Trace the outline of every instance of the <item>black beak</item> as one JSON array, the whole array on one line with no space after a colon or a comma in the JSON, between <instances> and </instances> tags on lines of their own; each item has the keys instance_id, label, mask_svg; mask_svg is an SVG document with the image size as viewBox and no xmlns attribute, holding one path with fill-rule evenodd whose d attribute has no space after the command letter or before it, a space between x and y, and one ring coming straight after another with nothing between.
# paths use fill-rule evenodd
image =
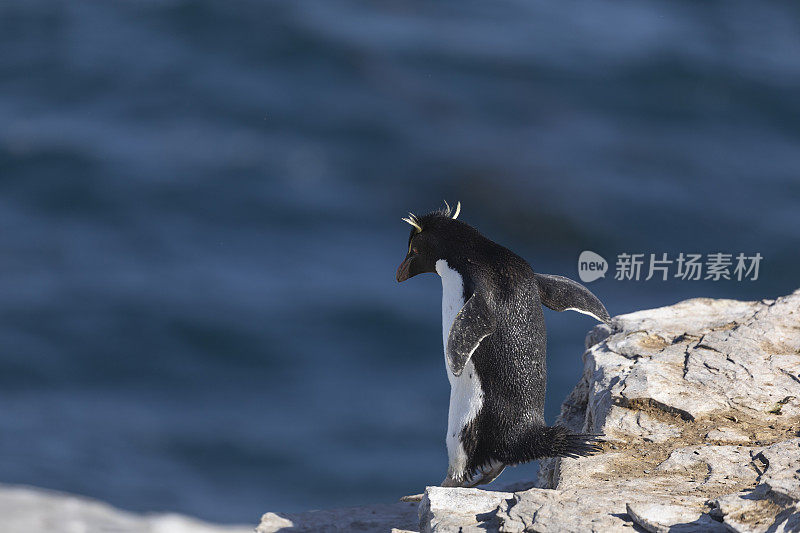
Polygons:
<instances>
[{"instance_id":1,"label":"black beak","mask_svg":"<svg viewBox=\"0 0 800 533\"><path fill-rule=\"evenodd\" d=\"M409 278L409 271L412 260L415 258L415 254L410 251L405 258L399 266L396 273L396 278L398 282L403 282Z\"/></svg>"}]
</instances>

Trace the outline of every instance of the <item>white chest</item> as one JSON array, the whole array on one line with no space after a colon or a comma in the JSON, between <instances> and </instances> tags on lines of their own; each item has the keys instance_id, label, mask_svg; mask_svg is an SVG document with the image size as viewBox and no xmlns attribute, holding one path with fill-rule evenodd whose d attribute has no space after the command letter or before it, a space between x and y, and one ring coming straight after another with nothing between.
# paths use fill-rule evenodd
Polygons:
<instances>
[{"instance_id":1,"label":"white chest","mask_svg":"<svg viewBox=\"0 0 800 533\"><path fill-rule=\"evenodd\" d=\"M443 290L442 295L442 323L443 345L446 350L449 333L455 318L465 303L463 293L463 281L461 275L455 270L450 268L445 260L440 260L436 262L436 271L441 276ZM449 379L452 387L455 378L448 368L447 373Z\"/></svg>"},{"instance_id":2,"label":"white chest","mask_svg":"<svg viewBox=\"0 0 800 533\"><path fill-rule=\"evenodd\" d=\"M462 428L476 417L483 404L483 393L480 382L472 361L467 363L462 373L458 376L454 376L447 365L447 358L445 353L445 361L446 371L451 387L447 436L446 440L451 471L458 473L463 471L466 465L467 458L459 438ZM436 272L441 276L443 289L442 302L442 314L443 344L445 351L451 327L456 316L464 305L463 286L463 280L460 274L449 266L445 260L438 260L436 264Z\"/></svg>"}]
</instances>

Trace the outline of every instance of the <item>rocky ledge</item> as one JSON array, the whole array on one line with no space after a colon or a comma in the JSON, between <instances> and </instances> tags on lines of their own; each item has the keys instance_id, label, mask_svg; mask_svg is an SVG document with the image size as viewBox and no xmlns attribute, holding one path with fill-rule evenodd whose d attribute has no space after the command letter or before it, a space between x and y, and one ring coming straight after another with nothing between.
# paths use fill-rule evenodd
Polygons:
<instances>
[{"instance_id":1,"label":"rocky ledge","mask_svg":"<svg viewBox=\"0 0 800 533\"><path fill-rule=\"evenodd\" d=\"M588 458L544 460L536 483L506 491L428 487L419 506L405 503L366 508L285 515L266 513L258 529L259 533L299 530L332 531L402 529L420 531L675 531L800 532L800 290L788 296L756 302L698 299L615 317L612 328L600 325L588 334L583 376L562 406L559 422L577 431L604 434L604 452Z\"/></svg>"}]
</instances>

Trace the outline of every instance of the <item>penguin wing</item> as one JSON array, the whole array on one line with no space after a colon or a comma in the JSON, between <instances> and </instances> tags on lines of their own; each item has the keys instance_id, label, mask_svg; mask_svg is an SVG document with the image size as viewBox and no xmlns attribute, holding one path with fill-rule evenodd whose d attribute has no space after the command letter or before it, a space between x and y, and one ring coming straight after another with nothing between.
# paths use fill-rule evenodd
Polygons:
<instances>
[{"instance_id":1,"label":"penguin wing","mask_svg":"<svg viewBox=\"0 0 800 533\"><path fill-rule=\"evenodd\" d=\"M496 321L484 298L476 292L468 300L456 316L449 332L446 349L446 354L449 368L453 375L460 376L466 364L479 345L482 340L493 333L496 327Z\"/></svg>"},{"instance_id":2,"label":"penguin wing","mask_svg":"<svg viewBox=\"0 0 800 533\"><path fill-rule=\"evenodd\" d=\"M545 306L556 311L573 310L591 316L599 321L610 324L610 317L606 309L599 299L583 285L563 276L542 274L534 274L537 282L541 301Z\"/></svg>"}]
</instances>

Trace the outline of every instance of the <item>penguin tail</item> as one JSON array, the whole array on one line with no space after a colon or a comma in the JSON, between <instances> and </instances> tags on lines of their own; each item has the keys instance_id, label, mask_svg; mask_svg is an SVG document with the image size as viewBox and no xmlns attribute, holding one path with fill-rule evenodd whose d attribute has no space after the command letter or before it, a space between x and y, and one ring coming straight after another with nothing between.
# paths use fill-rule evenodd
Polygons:
<instances>
[{"instance_id":1,"label":"penguin tail","mask_svg":"<svg viewBox=\"0 0 800 533\"><path fill-rule=\"evenodd\" d=\"M538 426L530 429L509 447L509 456L503 459L508 464L517 464L547 457L565 457L574 458L593 455L602 451L601 440L602 435L573 433L564 426L557 425L555 426Z\"/></svg>"},{"instance_id":2,"label":"penguin tail","mask_svg":"<svg viewBox=\"0 0 800 533\"><path fill-rule=\"evenodd\" d=\"M601 442L602 435L594 434L583 434L573 433L565 427L557 425L543 428L543 440L550 446L545 448L546 454L542 457L567 457L574 458L593 455L602 451Z\"/></svg>"}]
</instances>

